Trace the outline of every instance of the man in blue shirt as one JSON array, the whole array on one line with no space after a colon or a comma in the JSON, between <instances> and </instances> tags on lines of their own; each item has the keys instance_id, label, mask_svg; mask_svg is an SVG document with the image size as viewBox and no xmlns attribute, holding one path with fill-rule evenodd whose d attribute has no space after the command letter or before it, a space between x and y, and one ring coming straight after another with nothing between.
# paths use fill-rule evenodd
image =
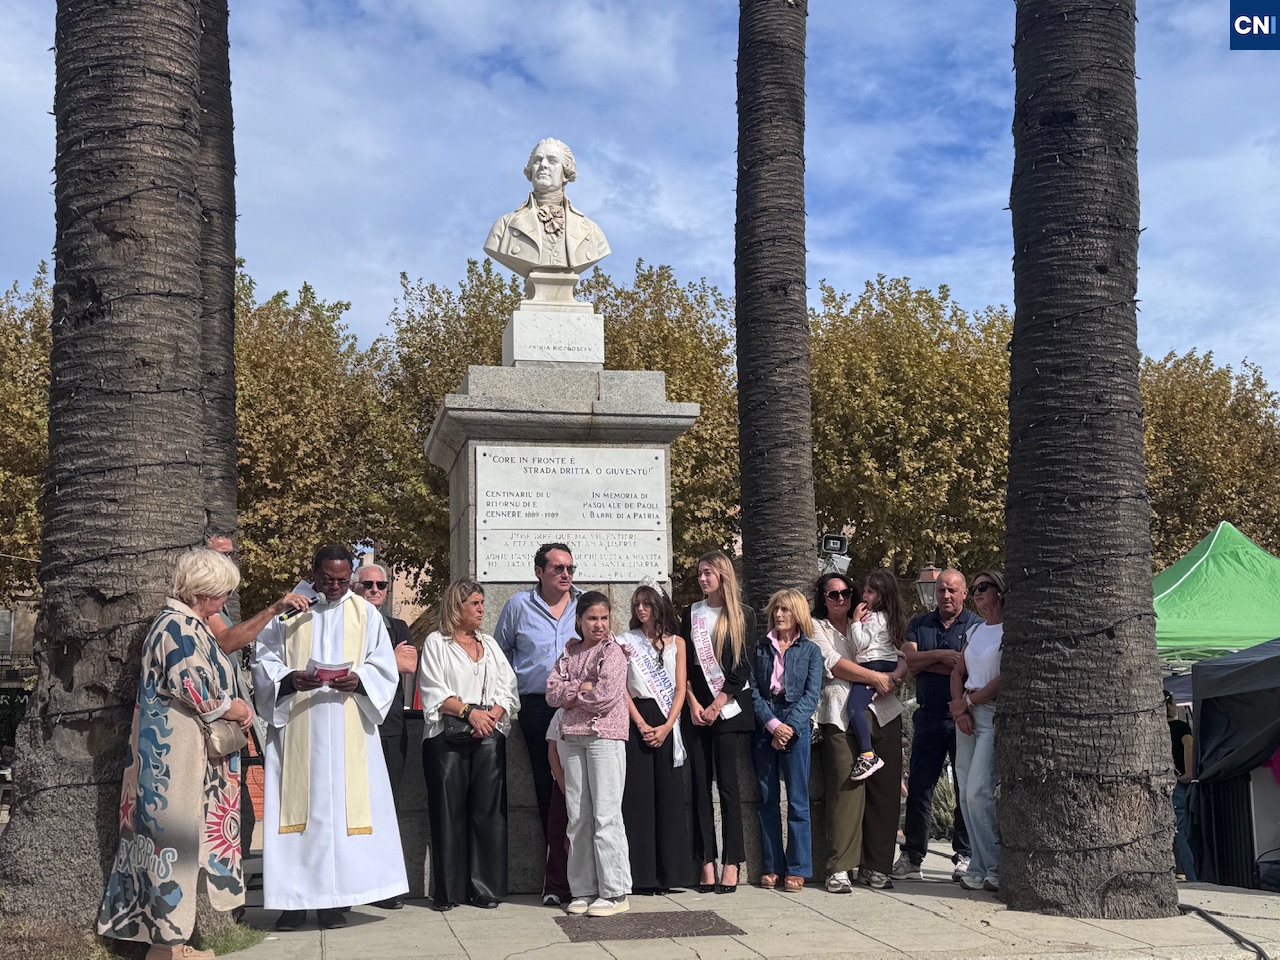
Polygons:
<instances>
[{"instance_id":1,"label":"man in blue shirt","mask_svg":"<svg viewBox=\"0 0 1280 960\"><path fill-rule=\"evenodd\" d=\"M949 711L951 671L959 660L967 632L983 619L963 607L968 594L964 574L951 567L940 574L935 584L937 608L911 619L902 649L917 685L917 709L912 718L913 729L902 853L890 872L894 879L922 879L921 865L926 854L933 824L932 807L934 790L948 757L954 772L956 741L954 722ZM967 870L970 853L969 841L957 798L952 833L955 868L951 879L958 880Z\"/></svg>"},{"instance_id":2,"label":"man in blue shirt","mask_svg":"<svg viewBox=\"0 0 1280 960\"><path fill-rule=\"evenodd\" d=\"M548 727L555 710L547 705L545 695L548 676L568 640L575 635L576 597L582 593L572 585L575 568L570 548L562 543L549 543L539 547L534 559L535 586L514 595L503 608L494 631L494 637L514 667L521 703L518 719L528 752L541 820L545 834L552 795L552 780L546 741Z\"/></svg>"}]
</instances>

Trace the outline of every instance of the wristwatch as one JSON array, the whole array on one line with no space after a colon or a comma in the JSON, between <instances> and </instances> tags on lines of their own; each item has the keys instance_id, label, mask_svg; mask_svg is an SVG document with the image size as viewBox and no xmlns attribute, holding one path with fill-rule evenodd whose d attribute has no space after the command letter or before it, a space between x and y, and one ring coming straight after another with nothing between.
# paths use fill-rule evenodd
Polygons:
<instances>
[{"instance_id":1,"label":"wristwatch","mask_svg":"<svg viewBox=\"0 0 1280 960\"><path fill-rule=\"evenodd\" d=\"M459 715L460 719L467 720L473 708L470 704L464 704L461 712Z\"/></svg>"}]
</instances>

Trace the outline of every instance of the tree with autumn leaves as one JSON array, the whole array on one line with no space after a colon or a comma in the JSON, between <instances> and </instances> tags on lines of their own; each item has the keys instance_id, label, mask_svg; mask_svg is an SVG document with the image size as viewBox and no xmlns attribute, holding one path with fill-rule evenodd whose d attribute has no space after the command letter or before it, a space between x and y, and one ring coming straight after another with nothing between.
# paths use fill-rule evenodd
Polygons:
<instances>
[{"instance_id":1,"label":"tree with autumn leaves","mask_svg":"<svg viewBox=\"0 0 1280 960\"><path fill-rule=\"evenodd\" d=\"M472 262L454 287L406 278L387 333L365 349L344 324L346 302L325 299L310 287L260 300L251 278L241 271L236 288L239 505L245 609L256 609L298 581L315 542L328 537L370 542L432 592L431 569L447 561L448 479L428 464L421 448L443 395L456 389L469 364L499 364L502 327L522 291L488 262ZM885 563L909 579L928 561L977 569L1002 562L1010 315L1001 307L966 312L947 291L916 288L906 279L877 277L857 297L822 284L818 308L810 310L815 488L819 527L851 531L851 568L857 572ZM670 399L701 404L699 423L672 446L674 589L683 596L697 589L690 574L697 557L711 547L734 548L739 531L736 407L731 300L707 282L681 284L668 267L640 264L627 284L598 271L582 285L606 322L606 365L612 369L665 369ZM1230 520L1266 549L1280 553L1280 402L1255 365L1220 366L1213 356L1192 352L1143 361L1141 384L1147 418L1146 447L1157 569L1177 559L1221 519ZM0 416L9 427L0 440L0 598L33 588L40 533L39 496L46 457L50 300L43 267L28 286L14 285L0 296Z\"/></svg>"}]
</instances>

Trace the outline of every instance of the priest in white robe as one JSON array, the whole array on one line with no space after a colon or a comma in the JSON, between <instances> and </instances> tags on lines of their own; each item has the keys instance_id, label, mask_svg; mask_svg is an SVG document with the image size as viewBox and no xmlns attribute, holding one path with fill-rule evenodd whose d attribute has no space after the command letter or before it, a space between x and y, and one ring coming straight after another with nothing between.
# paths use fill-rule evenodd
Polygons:
<instances>
[{"instance_id":1,"label":"priest in white robe","mask_svg":"<svg viewBox=\"0 0 1280 960\"><path fill-rule=\"evenodd\" d=\"M347 548L332 544L317 551L310 583L302 582L295 591L315 600L308 612L272 620L259 636L252 661L257 714L266 720L264 812L264 907L282 910L276 929L297 930L313 908L322 929L345 926L343 908L404 895L408 886L394 801L378 733L400 680L388 632L375 607L349 589L354 560ZM348 675L325 681L325 668L339 668L350 663Z\"/></svg>"}]
</instances>

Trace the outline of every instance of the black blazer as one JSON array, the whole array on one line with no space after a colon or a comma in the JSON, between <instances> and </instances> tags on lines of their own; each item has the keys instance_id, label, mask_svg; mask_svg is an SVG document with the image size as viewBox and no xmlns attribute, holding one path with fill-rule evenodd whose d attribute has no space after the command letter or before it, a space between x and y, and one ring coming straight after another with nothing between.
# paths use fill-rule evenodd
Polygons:
<instances>
[{"instance_id":1,"label":"black blazer","mask_svg":"<svg viewBox=\"0 0 1280 960\"><path fill-rule=\"evenodd\" d=\"M740 604L745 625L746 635L742 657L737 663L729 664L724 658L732 653L727 645L721 652L720 663L725 675L723 691L735 700L742 709L741 713L731 719L719 718L712 728L723 732L749 732L754 730L755 722L751 691L753 679L752 667L756 642L756 616L754 610L745 604ZM687 679L700 703L707 704L713 697L691 639L691 606L683 608L681 619L681 636L685 645ZM684 712L688 720L688 705Z\"/></svg>"},{"instance_id":2,"label":"black blazer","mask_svg":"<svg viewBox=\"0 0 1280 960\"><path fill-rule=\"evenodd\" d=\"M384 737L399 737L404 729L405 692L404 675L396 674L399 681L386 717L379 727L379 734ZM392 617L385 619L393 648L404 642L412 642L409 626L404 620Z\"/></svg>"}]
</instances>

